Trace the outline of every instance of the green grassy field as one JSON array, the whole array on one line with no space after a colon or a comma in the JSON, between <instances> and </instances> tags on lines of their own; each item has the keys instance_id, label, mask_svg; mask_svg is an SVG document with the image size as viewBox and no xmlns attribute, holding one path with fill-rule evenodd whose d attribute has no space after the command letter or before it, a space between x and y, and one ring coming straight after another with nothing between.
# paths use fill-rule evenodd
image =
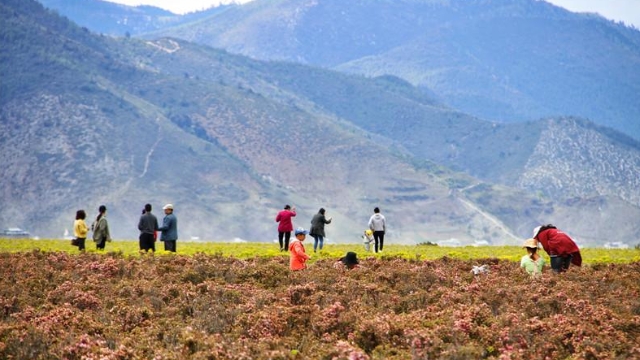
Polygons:
<instances>
[{"instance_id":1,"label":"green grassy field","mask_svg":"<svg viewBox=\"0 0 640 360\"><path fill-rule=\"evenodd\" d=\"M495 258L504 260L517 261L525 254L523 249L515 246L447 247L419 245L415 246L403 245L386 245L383 253L366 252L361 244L326 245L323 250L313 254L313 242L305 242L307 252L312 256L311 262L328 258L339 258L349 251L355 251L360 258L372 257L398 257L407 259L432 260L447 257L465 260ZM178 254L185 255L193 255L198 253L211 254L218 254L240 258L288 256L288 252L280 252L276 243L246 243L184 242L178 241ZM77 248L70 245L70 241L64 240L0 239L0 252L27 252L37 250L47 252L53 252L60 251L72 253L78 253ZM640 261L640 249L621 249L581 248L583 260L586 265L597 263L628 263ZM126 256L139 256L137 241L114 241L107 244L105 252L112 252L121 253ZM163 243L157 242L157 255L172 255L163 250ZM97 253L94 243L88 239L87 244L87 252ZM542 251L543 256L547 258L546 254Z\"/></svg>"}]
</instances>

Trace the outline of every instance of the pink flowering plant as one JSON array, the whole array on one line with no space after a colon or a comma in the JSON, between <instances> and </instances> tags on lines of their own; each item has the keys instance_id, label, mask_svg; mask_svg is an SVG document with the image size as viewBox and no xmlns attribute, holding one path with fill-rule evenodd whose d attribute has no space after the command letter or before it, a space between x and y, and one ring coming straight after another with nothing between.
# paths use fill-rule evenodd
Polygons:
<instances>
[{"instance_id":1,"label":"pink flowering plant","mask_svg":"<svg viewBox=\"0 0 640 360\"><path fill-rule=\"evenodd\" d=\"M360 270L336 271L333 259L320 259L303 271L290 272L287 257L260 257L240 259L229 256L200 254L168 256L128 257L116 253L71 255L64 252L0 253L0 359L308 359L401 359L466 358L511 359L617 359L640 358L640 263L614 264L592 264L557 275L547 272L533 280L514 261L491 259L458 260L445 257L433 260L408 259L390 256L362 258ZM489 272L474 275L471 268L480 264L488 265Z\"/></svg>"}]
</instances>

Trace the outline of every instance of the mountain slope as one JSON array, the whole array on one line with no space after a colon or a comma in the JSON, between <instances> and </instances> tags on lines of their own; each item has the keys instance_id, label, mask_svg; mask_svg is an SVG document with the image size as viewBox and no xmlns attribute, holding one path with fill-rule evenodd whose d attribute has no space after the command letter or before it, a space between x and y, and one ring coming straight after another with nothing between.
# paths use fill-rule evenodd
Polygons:
<instances>
[{"instance_id":1,"label":"mountain slope","mask_svg":"<svg viewBox=\"0 0 640 360\"><path fill-rule=\"evenodd\" d=\"M640 125L635 121L640 110L637 95L640 91L640 32L592 15L570 13L545 2L530 0L506 1L455 0L446 2L414 0L366 2L362 1L298 0L258 1L233 7L197 22L152 33L148 37L173 36L261 59L294 61L373 76L395 75L438 95L442 101L459 110L484 118L505 121L534 120L542 117L568 115L588 118L599 124L614 128L640 140Z\"/></svg>"},{"instance_id":2,"label":"mountain slope","mask_svg":"<svg viewBox=\"0 0 640 360\"><path fill-rule=\"evenodd\" d=\"M95 36L29 1L9 1L0 5L1 14L10 26L3 28L2 47L8 50L1 65L0 156L5 166L0 174L1 201L12 206L0 209L0 224L23 226L42 236L54 236L70 226L75 209L84 207L91 215L100 203L106 203L116 238L136 238L136 222L143 203L174 203L180 220L180 238L273 240L275 236L274 214L287 202L299 207L295 225L305 226L321 205L336 219L327 229L330 241L357 242L374 206L381 206L390 223L389 241L403 243L456 239L465 244L481 239L494 244L517 243L541 222L554 222L582 237L605 218L591 209L592 199L549 198L538 193L544 189L521 190L489 184L431 162L431 158L474 174L486 162L505 164L502 171L479 173L487 178L521 170L531 153L519 148L509 152L509 160L499 161L492 154L497 143L519 137L533 148L538 142L529 130L541 134L548 124L544 122L505 126L483 121L449 108L400 79L389 76L371 79L293 64L259 61L170 38L149 41ZM609 226L619 225L618 238L637 239L638 228L624 225L639 212L635 204L602 195L597 198L601 207L621 212ZM616 149L622 140L612 136L610 145ZM577 219L575 213L589 214Z\"/></svg>"},{"instance_id":3,"label":"mountain slope","mask_svg":"<svg viewBox=\"0 0 640 360\"><path fill-rule=\"evenodd\" d=\"M2 45L11 55L0 69L3 81L0 118L3 169L0 184L3 203L13 204L0 210L1 223L15 222L42 236L53 236L71 225L76 208L85 208L91 215L100 203L108 206L114 237L134 238L140 209L145 202L176 204L182 239L197 236L207 239L241 237L268 242L275 235L273 217L283 203L295 203L301 211L295 223L304 226L319 206L325 206L337 221L328 232L335 241L356 241L374 205L382 207L393 223L389 240L408 243L451 235L466 241L501 231L457 199L449 198L447 180L414 166L410 160L393 153L394 142L379 137L375 143L366 132L329 113L315 110L312 103L260 78L263 64L215 50L201 48L169 39L153 42L95 36L27 1L7 1L0 6L1 14L11 26L6 29L20 37L20 42L4 35ZM408 206L429 209L405 214ZM430 230L429 223L437 223L446 230ZM23 82L22 74L32 74L28 83ZM515 241L508 237L496 241Z\"/></svg>"},{"instance_id":4,"label":"mountain slope","mask_svg":"<svg viewBox=\"0 0 640 360\"><path fill-rule=\"evenodd\" d=\"M97 0L39 0L44 6L55 11L81 26L88 28L97 33L119 36L128 36L160 29L198 20L223 10L226 6L221 6L203 11L182 15L178 15L153 6L128 6L107 1Z\"/></svg>"}]
</instances>

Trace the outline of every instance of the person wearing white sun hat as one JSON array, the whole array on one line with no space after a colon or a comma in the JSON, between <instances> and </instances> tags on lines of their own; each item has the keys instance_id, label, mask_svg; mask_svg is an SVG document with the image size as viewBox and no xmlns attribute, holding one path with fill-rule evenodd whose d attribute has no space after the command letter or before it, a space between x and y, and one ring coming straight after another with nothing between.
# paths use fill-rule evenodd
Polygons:
<instances>
[{"instance_id":1,"label":"person wearing white sun hat","mask_svg":"<svg viewBox=\"0 0 640 360\"><path fill-rule=\"evenodd\" d=\"M173 214L174 208L172 204L166 204L163 208L165 215L162 226L158 228L158 231L161 231L160 241L164 241L164 247L165 251L176 252L176 244L178 237L178 224L177 217Z\"/></svg>"},{"instance_id":2,"label":"person wearing white sun hat","mask_svg":"<svg viewBox=\"0 0 640 360\"><path fill-rule=\"evenodd\" d=\"M550 262L552 270L557 273L567 271L570 265L581 266L582 260L580 251L576 243L565 233L559 230L551 224L535 227L532 238L541 244L546 253L550 256Z\"/></svg>"}]
</instances>

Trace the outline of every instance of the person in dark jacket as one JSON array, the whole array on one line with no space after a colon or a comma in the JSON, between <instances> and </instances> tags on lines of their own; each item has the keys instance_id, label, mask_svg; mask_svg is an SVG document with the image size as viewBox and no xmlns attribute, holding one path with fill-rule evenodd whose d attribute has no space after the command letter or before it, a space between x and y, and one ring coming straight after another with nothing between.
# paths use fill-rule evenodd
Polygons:
<instances>
[{"instance_id":1,"label":"person in dark jacket","mask_svg":"<svg viewBox=\"0 0 640 360\"><path fill-rule=\"evenodd\" d=\"M166 204L163 208L165 215L162 226L158 228L158 231L161 231L160 241L164 241L164 247L165 251L176 252L176 244L178 237L178 222L176 217L173 212L174 208L172 204Z\"/></svg>"},{"instance_id":2,"label":"person in dark jacket","mask_svg":"<svg viewBox=\"0 0 640 360\"><path fill-rule=\"evenodd\" d=\"M318 247L322 251L324 238L326 237L324 228L326 224L330 224L332 220L332 217L326 218L324 213L326 212L324 208L320 208L318 213L314 215L311 221L311 226L309 234L314 238L314 252L317 252Z\"/></svg>"},{"instance_id":3,"label":"person in dark jacket","mask_svg":"<svg viewBox=\"0 0 640 360\"><path fill-rule=\"evenodd\" d=\"M138 228L140 232L139 241L139 248L141 253L150 251L155 252L155 235L158 228L158 222L156 216L152 214L152 208L151 204L145 204L143 212L139 220Z\"/></svg>"},{"instance_id":4,"label":"person in dark jacket","mask_svg":"<svg viewBox=\"0 0 640 360\"><path fill-rule=\"evenodd\" d=\"M551 224L535 227L533 234L533 238L542 244L543 249L550 257L550 264L553 271L557 273L566 271L570 265L581 266L582 260L580 251L576 243L565 233L559 230Z\"/></svg>"}]
</instances>

